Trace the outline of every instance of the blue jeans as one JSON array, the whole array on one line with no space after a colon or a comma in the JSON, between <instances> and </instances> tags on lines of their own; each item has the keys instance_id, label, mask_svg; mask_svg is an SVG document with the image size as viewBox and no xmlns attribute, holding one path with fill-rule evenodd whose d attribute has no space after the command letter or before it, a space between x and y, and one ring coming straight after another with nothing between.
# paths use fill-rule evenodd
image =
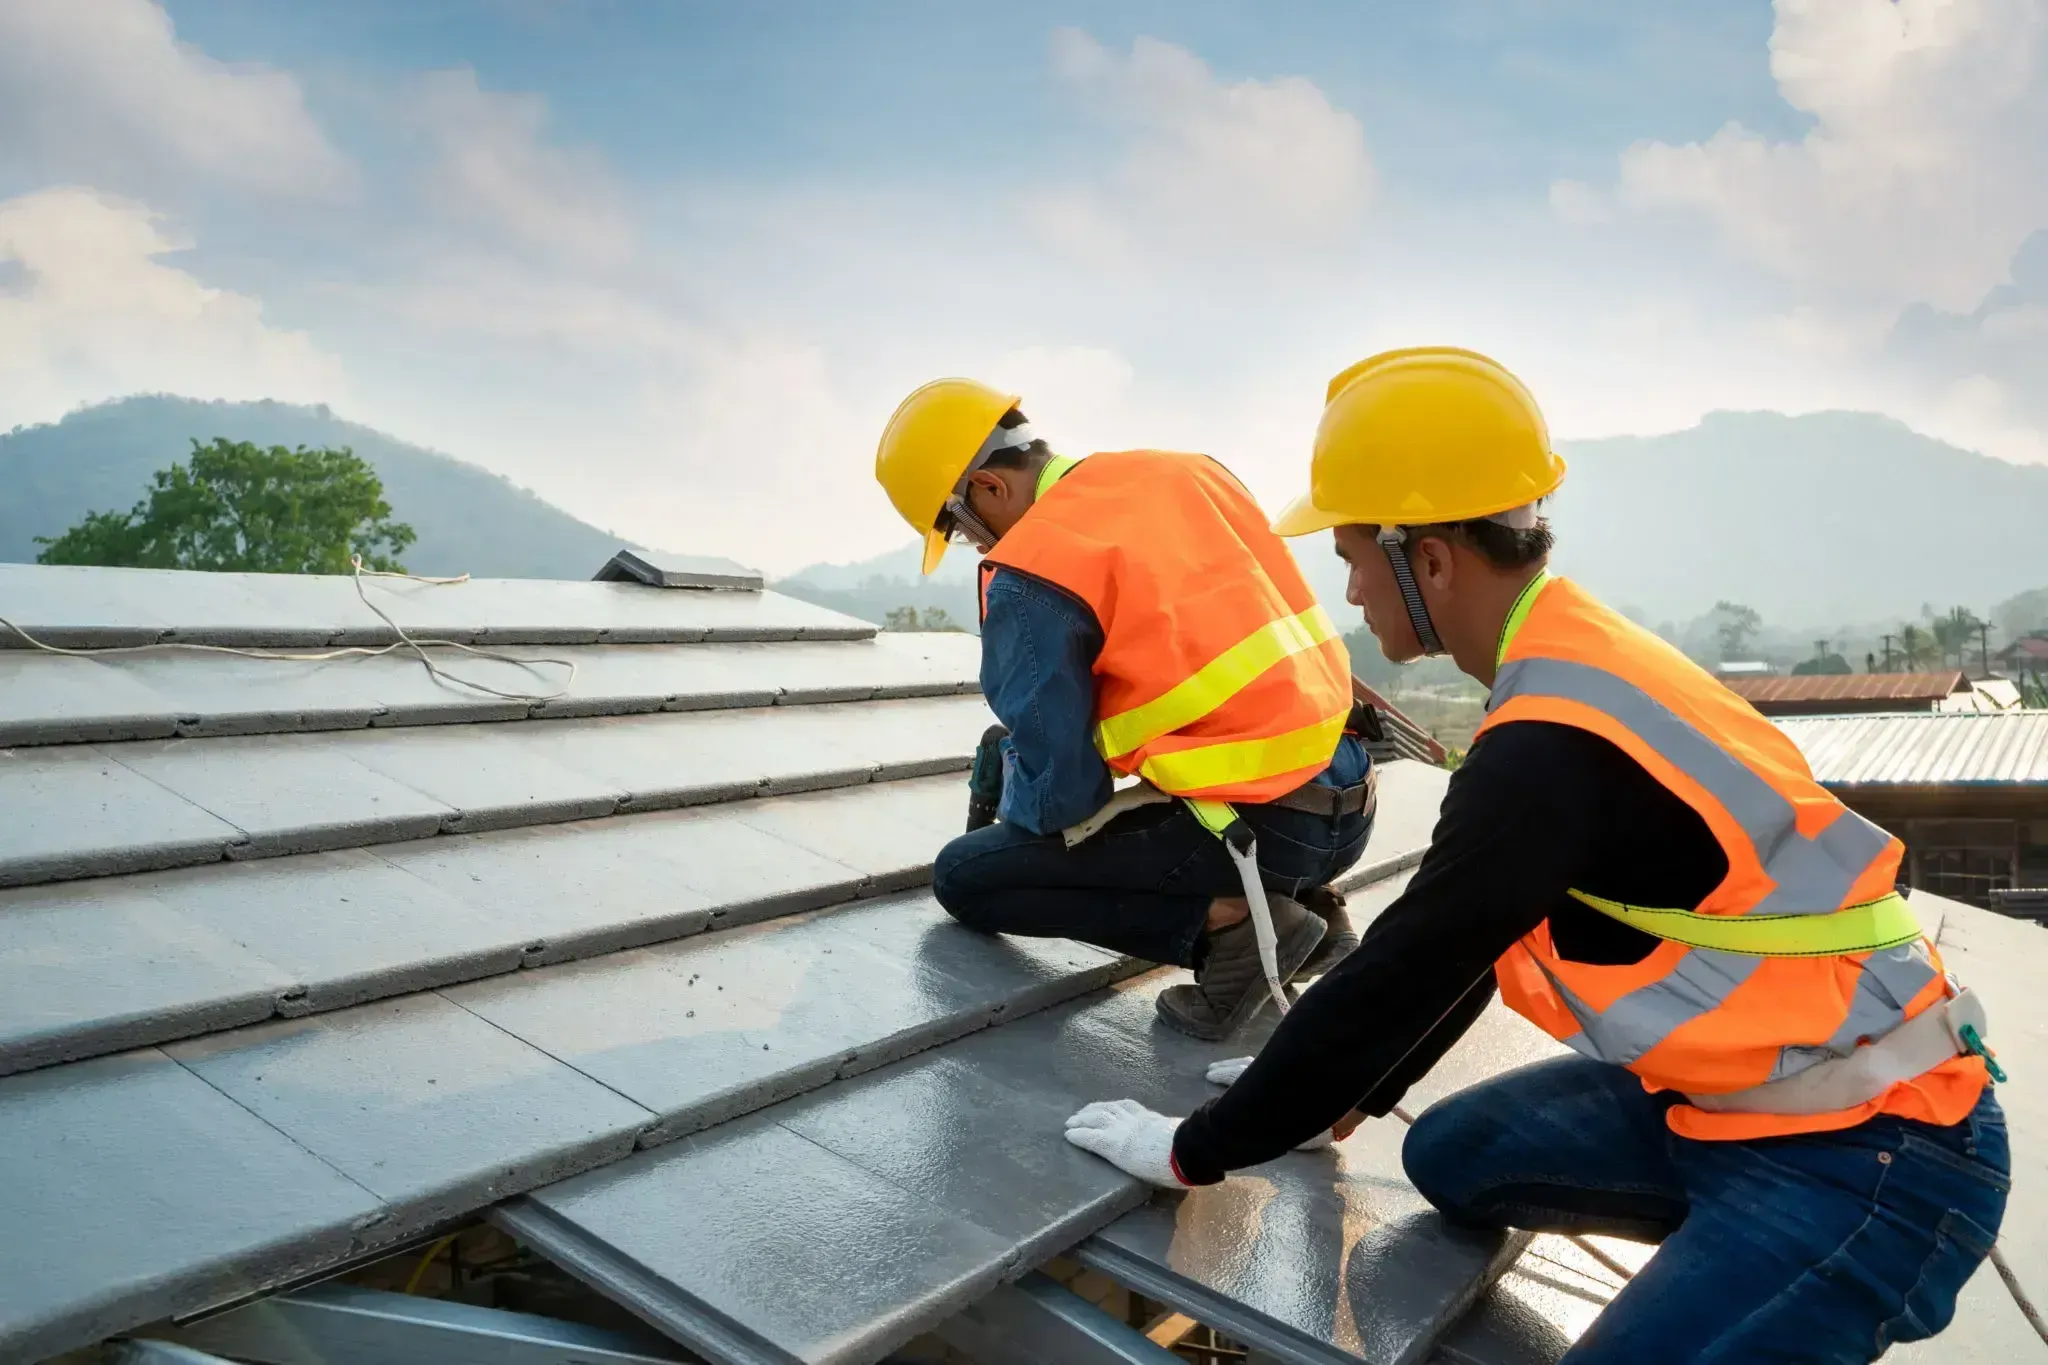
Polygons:
<instances>
[{"instance_id":1,"label":"blue jeans","mask_svg":"<svg viewBox=\"0 0 2048 1365\"><path fill-rule=\"evenodd\" d=\"M1006 822L991 825L949 841L934 860L935 898L962 924L984 932L1073 939L1151 962L1195 967L1209 905L1217 896L1242 896L1242 881L1222 842L1177 802L1137 808L1118 817L1089 839L1069 850L1059 834L1038 836ZM1238 812L1253 827L1263 884L1272 892L1294 896L1335 879L1359 859L1367 842L1372 821L1360 812L1333 818L1266 806L1245 805Z\"/></svg>"},{"instance_id":2,"label":"blue jeans","mask_svg":"<svg viewBox=\"0 0 2048 1365\"><path fill-rule=\"evenodd\" d=\"M2005 1117L1990 1088L1967 1119L1947 1129L1884 1115L1843 1131L1744 1141L1695 1141L1670 1132L1663 1116L1675 1099L1650 1094L1623 1068L1573 1056L1526 1066L1447 1098L1423 1113L1405 1139L1404 1164L1412 1183L1454 1222L1545 1231L1606 1233L1662 1245L1563 1360L1571 1365L1636 1363L1870 1362L1894 1343L1929 1337L1949 1325L1959 1289L1989 1253L2005 1208L2010 1170Z\"/></svg>"}]
</instances>

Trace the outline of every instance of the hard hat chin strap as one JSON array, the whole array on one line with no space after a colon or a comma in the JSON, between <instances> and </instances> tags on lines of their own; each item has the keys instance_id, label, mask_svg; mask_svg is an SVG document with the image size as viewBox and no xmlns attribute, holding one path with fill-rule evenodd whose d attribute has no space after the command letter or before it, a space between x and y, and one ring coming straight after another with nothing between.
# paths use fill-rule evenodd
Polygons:
<instances>
[{"instance_id":1,"label":"hard hat chin strap","mask_svg":"<svg viewBox=\"0 0 2048 1365\"><path fill-rule=\"evenodd\" d=\"M998 538L994 530L974 511L964 496L953 496L948 499L942 511L940 521L945 525L949 540L963 536L984 554L997 543Z\"/></svg>"},{"instance_id":2,"label":"hard hat chin strap","mask_svg":"<svg viewBox=\"0 0 2048 1365\"><path fill-rule=\"evenodd\" d=\"M1406 547L1406 529L1399 527L1381 526L1375 538L1385 554L1403 600L1409 619L1424 653L1429 656L1443 653L1443 645L1433 625L1413 572Z\"/></svg>"}]
</instances>

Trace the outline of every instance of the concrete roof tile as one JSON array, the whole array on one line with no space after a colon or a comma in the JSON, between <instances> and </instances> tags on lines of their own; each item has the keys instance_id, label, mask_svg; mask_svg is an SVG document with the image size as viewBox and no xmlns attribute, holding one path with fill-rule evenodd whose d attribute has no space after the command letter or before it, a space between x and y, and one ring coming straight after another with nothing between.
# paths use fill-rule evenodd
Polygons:
<instances>
[{"instance_id":1,"label":"concrete roof tile","mask_svg":"<svg viewBox=\"0 0 2048 1365\"><path fill-rule=\"evenodd\" d=\"M151 1049L0 1080L0 1169L35 1175L0 1183L0 1358L31 1361L175 1312L281 1280L348 1253L358 1227L378 1218L380 1203L364 1189L167 1057Z\"/></svg>"},{"instance_id":2,"label":"concrete roof tile","mask_svg":"<svg viewBox=\"0 0 2048 1365\"><path fill-rule=\"evenodd\" d=\"M166 1047L169 1056L394 1208L380 1237L459 1216L516 1192L624 1157L652 1118L648 1111L431 992L304 1019L277 1021Z\"/></svg>"},{"instance_id":3,"label":"concrete roof tile","mask_svg":"<svg viewBox=\"0 0 2048 1365\"><path fill-rule=\"evenodd\" d=\"M0 750L0 809L8 814L0 823L0 886L85 876L94 876L215 861L246 837L238 828L113 759L107 752L83 745L47 749Z\"/></svg>"}]
</instances>

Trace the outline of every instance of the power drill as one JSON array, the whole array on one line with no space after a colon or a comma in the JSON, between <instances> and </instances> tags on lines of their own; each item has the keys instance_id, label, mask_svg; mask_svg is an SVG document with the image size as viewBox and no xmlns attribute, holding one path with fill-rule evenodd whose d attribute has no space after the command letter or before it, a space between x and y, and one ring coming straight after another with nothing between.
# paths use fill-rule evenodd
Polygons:
<instances>
[{"instance_id":1,"label":"power drill","mask_svg":"<svg viewBox=\"0 0 2048 1365\"><path fill-rule=\"evenodd\" d=\"M996 723L985 731L976 749L969 777L969 799L966 829L970 833L995 822L1003 790L1003 758L1000 744L1010 735L1006 727Z\"/></svg>"}]
</instances>

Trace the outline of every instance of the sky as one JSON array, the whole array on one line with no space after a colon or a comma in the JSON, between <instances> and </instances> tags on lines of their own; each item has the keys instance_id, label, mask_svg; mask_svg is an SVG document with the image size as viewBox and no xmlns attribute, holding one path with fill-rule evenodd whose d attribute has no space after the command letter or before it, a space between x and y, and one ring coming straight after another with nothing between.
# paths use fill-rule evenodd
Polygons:
<instances>
[{"instance_id":1,"label":"sky","mask_svg":"<svg viewBox=\"0 0 2048 1365\"><path fill-rule=\"evenodd\" d=\"M1390 345L1454 344L1491 352L1530 383L1559 440L1682 429L1713 409L1869 409L2002 459L2048 463L2048 5L2035 0L1498 0L959 4L953 0L299 0L0 0L0 430L138 391L311 403L502 473L586 519L652 546L736 558L774 572L891 550L908 537L872 480L873 447L895 403L925 379L964 373L1020 392L1035 429L1067 453L1141 446L1207 450L1231 464L1271 506L1298 492L1328 376Z\"/></svg>"}]
</instances>

